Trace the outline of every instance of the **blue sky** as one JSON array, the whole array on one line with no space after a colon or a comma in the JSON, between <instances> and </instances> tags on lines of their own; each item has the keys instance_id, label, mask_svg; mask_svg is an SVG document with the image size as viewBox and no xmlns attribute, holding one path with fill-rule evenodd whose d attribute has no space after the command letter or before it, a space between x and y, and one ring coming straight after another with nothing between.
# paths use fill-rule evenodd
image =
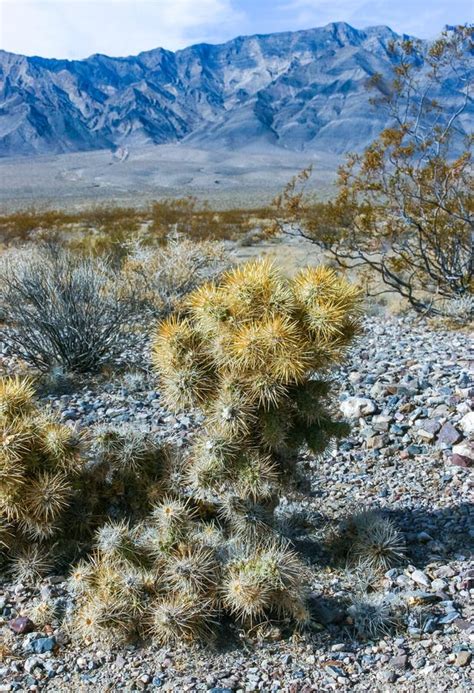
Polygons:
<instances>
[{"instance_id":1,"label":"blue sky","mask_svg":"<svg viewBox=\"0 0 474 693\"><path fill-rule=\"evenodd\" d=\"M241 34L264 33L321 26L333 21L345 21L358 28L385 23L397 31L427 38L435 36L445 24L472 22L474 18L473 0L0 0L0 48L17 53L62 58L82 58L97 52L113 55L124 56L160 46L174 50L198 42L221 42Z\"/></svg>"}]
</instances>

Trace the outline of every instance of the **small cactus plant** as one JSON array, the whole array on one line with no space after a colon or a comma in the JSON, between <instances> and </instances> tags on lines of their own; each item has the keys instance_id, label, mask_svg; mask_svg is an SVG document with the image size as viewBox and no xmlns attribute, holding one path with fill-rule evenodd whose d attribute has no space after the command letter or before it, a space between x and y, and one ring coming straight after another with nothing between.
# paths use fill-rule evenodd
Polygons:
<instances>
[{"instance_id":1,"label":"small cactus plant","mask_svg":"<svg viewBox=\"0 0 474 693\"><path fill-rule=\"evenodd\" d=\"M341 522L333 543L337 554L350 565L356 565L359 571L382 575L391 568L403 562L406 556L406 546L404 536L397 528L393 521L374 510L368 509L349 515Z\"/></svg>"},{"instance_id":2,"label":"small cactus plant","mask_svg":"<svg viewBox=\"0 0 474 693\"><path fill-rule=\"evenodd\" d=\"M41 550L30 542L40 543L53 537L57 532L74 492L74 482L80 471L81 464L77 437L72 430L54 419L41 413L34 402L34 389L31 379L6 377L0 380L0 548L7 548L14 544L14 571L19 578L32 579L48 562L39 558Z\"/></svg>"}]
</instances>

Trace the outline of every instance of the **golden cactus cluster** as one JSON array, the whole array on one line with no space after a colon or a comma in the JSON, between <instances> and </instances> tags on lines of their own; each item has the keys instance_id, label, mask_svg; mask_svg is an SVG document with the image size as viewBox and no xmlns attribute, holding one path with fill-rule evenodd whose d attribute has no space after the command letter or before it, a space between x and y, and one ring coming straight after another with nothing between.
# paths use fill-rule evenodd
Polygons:
<instances>
[{"instance_id":1,"label":"golden cactus cluster","mask_svg":"<svg viewBox=\"0 0 474 693\"><path fill-rule=\"evenodd\" d=\"M332 419L328 405L330 385L322 376L331 365L341 360L348 345L359 328L360 292L330 268L318 267L301 270L293 279L285 279L270 261L257 261L240 265L226 273L218 284L208 282L189 296L180 313L162 322L157 331L153 347L153 361L160 378L164 401L173 411L195 406L201 408L206 416L205 431L196 439L187 472L187 482L194 492L205 496L229 493L247 501L270 497L288 473L292 472L297 451L305 444L316 453L324 451L331 439L346 433L346 426Z\"/></svg>"},{"instance_id":2,"label":"golden cactus cluster","mask_svg":"<svg viewBox=\"0 0 474 693\"><path fill-rule=\"evenodd\" d=\"M222 623L232 618L241 626L253 628L271 615L278 619L287 618L302 626L310 622L310 615L305 603L305 568L294 551L278 537L261 543L254 551L247 545L233 542L217 523L202 520L196 508L186 501L166 497L156 505L147 521L133 526L123 521L106 523L96 533L96 552L89 560L79 563L70 574L69 586L76 602L71 631L89 642L114 643L127 641L138 637L152 640L162 645L178 642L208 641L216 636Z\"/></svg>"},{"instance_id":3,"label":"golden cactus cluster","mask_svg":"<svg viewBox=\"0 0 474 693\"><path fill-rule=\"evenodd\" d=\"M96 529L93 554L73 568L68 582L75 599L73 632L88 641L113 642L144 636L165 645L174 641L207 640L231 622L251 631L269 621L305 627L312 619L306 600L307 569L275 517L280 495L298 481L298 452L305 446L320 455L333 439L347 433L346 424L333 420L328 369L341 360L359 326L360 293L330 269L321 267L304 269L292 279L285 279L270 262L244 263L226 273L218 283L207 283L190 294L177 313L158 325L153 345L153 358L164 402L172 409L199 408L204 415L204 424L183 456L172 455L154 434L126 426L97 426L91 433L87 456L87 473L82 471L76 442L70 429L38 413L29 380L6 379L0 386L0 421L3 445L0 461L0 548L9 544L12 531L41 540L52 536L64 512L76 512L75 525ZM16 559L17 576L41 573L46 561L34 543ZM88 492L72 500L74 485ZM95 517L78 521L81 510Z\"/></svg>"},{"instance_id":4,"label":"golden cactus cluster","mask_svg":"<svg viewBox=\"0 0 474 693\"><path fill-rule=\"evenodd\" d=\"M153 362L159 374L163 399L173 411L196 406L205 413L205 423L183 460L171 462L156 488L156 502L147 519L134 525L116 521L102 526L96 535L96 553L90 562L80 565L71 578L77 596L76 631L91 640L146 635L163 644L176 640L208 639L222 624L231 621L251 630L270 619L305 626L312 618L306 602L306 568L274 519L279 494L296 475L298 451L305 445L320 454L332 439L347 432L345 424L332 420L329 381L323 378L324 371L341 359L359 324L360 293L328 268L303 269L293 280L284 279L270 262L253 262L229 271L218 284L208 283L190 295L179 312L159 325L153 344Z\"/></svg>"},{"instance_id":5,"label":"golden cactus cluster","mask_svg":"<svg viewBox=\"0 0 474 693\"><path fill-rule=\"evenodd\" d=\"M48 539L54 535L65 511L68 507L74 490L73 483L81 468L77 437L72 430L52 417L40 412L34 402L34 388L29 378L7 377L0 380L0 545L10 546L10 539L20 539L40 542Z\"/></svg>"}]
</instances>

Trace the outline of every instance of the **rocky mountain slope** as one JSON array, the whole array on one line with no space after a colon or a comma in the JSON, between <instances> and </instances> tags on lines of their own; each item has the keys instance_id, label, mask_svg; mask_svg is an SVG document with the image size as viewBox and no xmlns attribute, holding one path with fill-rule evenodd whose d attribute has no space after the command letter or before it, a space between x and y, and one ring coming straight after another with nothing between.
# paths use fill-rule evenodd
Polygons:
<instances>
[{"instance_id":1,"label":"rocky mountain slope","mask_svg":"<svg viewBox=\"0 0 474 693\"><path fill-rule=\"evenodd\" d=\"M174 53L160 48L125 58L112 58L99 54L80 61L57 60L22 56L0 51L0 156L46 154L175 142L186 139L194 146L258 149L274 145L289 149L337 153L365 146L386 123L386 115L370 106L365 82L374 73L389 74L392 66L388 43L398 36L387 27L374 27L358 31L343 22L309 30L238 38L221 45L196 45Z\"/></svg>"}]
</instances>

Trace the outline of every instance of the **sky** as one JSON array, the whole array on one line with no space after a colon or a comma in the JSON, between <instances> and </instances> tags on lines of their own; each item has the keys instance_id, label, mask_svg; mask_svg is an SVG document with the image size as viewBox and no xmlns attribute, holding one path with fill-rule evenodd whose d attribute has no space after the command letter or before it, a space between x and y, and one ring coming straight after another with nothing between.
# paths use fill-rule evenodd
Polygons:
<instances>
[{"instance_id":1,"label":"sky","mask_svg":"<svg viewBox=\"0 0 474 693\"><path fill-rule=\"evenodd\" d=\"M433 38L447 24L459 24L474 21L474 0L0 0L0 48L11 52L57 58L80 59L96 53L118 56L131 55L158 47L174 50L199 42L220 43L240 35L302 29L321 26L334 21L345 21L357 28L382 24L387 25L396 31L424 38Z\"/></svg>"}]
</instances>

